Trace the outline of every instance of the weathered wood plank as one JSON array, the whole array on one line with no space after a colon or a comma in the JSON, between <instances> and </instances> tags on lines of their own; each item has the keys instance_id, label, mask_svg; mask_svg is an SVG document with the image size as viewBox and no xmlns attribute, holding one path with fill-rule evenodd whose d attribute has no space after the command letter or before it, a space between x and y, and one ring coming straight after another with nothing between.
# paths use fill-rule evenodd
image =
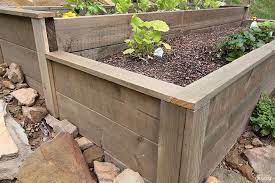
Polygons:
<instances>
[{"instance_id":1,"label":"weathered wood plank","mask_svg":"<svg viewBox=\"0 0 275 183\"><path fill-rule=\"evenodd\" d=\"M1 46L1 41L0 43L0 63L4 63L4 59Z\"/></svg>"},{"instance_id":2,"label":"weathered wood plank","mask_svg":"<svg viewBox=\"0 0 275 183\"><path fill-rule=\"evenodd\" d=\"M118 44L107 46L101 47L85 50L74 52L72 53L86 58L87 58L96 60L101 59L112 54L114 54L118 53L126 48L126 46L123 42L122 44Z\"/></svg>"},{"instance_id":3,"label":"weathered wood plank","mask_svg":"<svg viewBox=\"0 0 275 183\"><path fill-rule=\"evenodd\" d=\"M131 35L131 29L130 22L132 14L123 14L121 15L108 15L88 17L82 17L71 19L55 18L56 32L59 50L62 50L70 52L74 52L112 45L122 43ZM245 13L245 8L241 7L235 7L233 8L210 9L195 11L193 10L185 11L158 12L142 13L137 14L144 20L153 20L157 19L165 21L170 27L169 35L177 32L180 30L188 30L207 27L217 25L233 22L242 21Z\"/></svg>"},{"instance_id":4,"label":"weathered wood plank","mask_svg":"<svg viewBox=\"0 0 275 183\"><path fill-rule=\"evenodd\" d=\"M159 135L158 154L157 180L157 183L175 183L179 181L179 177L181 162L181 155L183 138L183 134L185 123L185 114L186 110L184 108L177 106L173 104L162 101L161 104L161 115Z\"/></svg>"},{"instance_id":5,"label":"weathered wood plank","mask_svg":"<svg viewBox=\"0 0 275 183\"><path fill-rule=\"evenodd\" d=\"M125 87L142 93L149 96L170 102L173 96L177 96L183 92L184 88L180 86L169 83L132 72L116 67L99 62L62 51L52 52L46 54L48 59L61 64L66 65L94 76L98 77ZM189 104L187 101L185 104ZM180 100L182 103L184 101Z\"/></svg>"},{"instance_id":6,"label":"weathered wood plank","mask_svg":"<svg viewBox=\"0 0 275 183\"><path fill-rule=\"evenodd\" d=\"M25 17L33 18L37 18L54 17L55 15L55 13L54 12L40 11L36 11L27 9L19 8L2 7L0 9L0 13L3 14L18 16Z\"/></svg>"},{"instance_id":7,"label":"weathered wood plank","mask_svg":"<svg viewBox=\"0 0 275 183\"><path fill-rule=\"evenodd\" d=\"M65 118L69 120L73 123L78 127L81 134L99 144L116 158L133 169L139 172L143 176L155 183L157 160L157 145L143 138L137 134L131 131L109 119L71 99L66 97L59 93L57 93L60 114L61 118Z\"/></svg>"},{"instance_id":8,"label":"weathered wood plank","mask_svg":"<svg viewBox=\"0 0 275 183\"><path fill-rule=\"evenodd\" d=\"M7 41L3 40L0 39L0 43L2 48L3 57L6 63L16 63L21 66L22 70L23 70L24 74L32 78L38 82L41 83L41 75L40 73L38 60L37 53L34 51L26 48Z\"/></svg>"},{"instance_id":9,"label":"weathered wood plank","mask_svg":"<svg viewBox=\"0 0 275 183\"><path fill-rule=\"evenodd\" d=\"M10 15L0 14L0 25L2 25L0 31L0 39L2 39L16 44L33 50L36 50L33 32L32 26L30 18L14 16Z\"/></svg>"},{"instance_id":10,"label":"weathered wood plank","mask_svg":"<svg viewBox=\"0 0 275 183\"><path fill-rule=\"evenodd\" d=\"M180 175L179 182L182 183L187 183L191 182L198 183L200 174L203 149L204 142L205 138L205 133L209 112L209 103L206 104L206 105L196 111L191 110L187 109L186 112L186 117L185 121L184 134L182 150L181 163Z\"/></svg>"},{"instance_id":11,"label":"weathered wood plank","mask_svg":"<svg viewBox=\"0 0 275 183\"><path fill-rule=\"evenodd\" d=\"M229 111L225 114L224 114L228 124L226 130L222 136L212 139L206 138L204 148L202 164L201 165L200 180L202 180L211 173L222 160L227 153L236 142L238 138L244 130L246 126L250 116L259 97L261 92L262 91L258 88L253 91L245 98L239 103L241 104L237 106L231 111Z\"/></svg>"},{"instance_id":12,"label":"weathered wood plank","mask_svg":"<svg viewBox=\"0 0 275 183\"><path fill-rule=\"evenodd\" d=\"M49 48L46 29L45 20L46 19L32 19L32 22L33 30L35 38L35 42L37 50L38 59L40 72L41 72L41 76L43 91L44 96L47 107L49 111L53 116L58 117L58 106L57 108L55 89L53 78L52 67L52 63L46 60L45 54L49 52Z\"/></svg>"},{"instance_id":13,"label":"weathered wood plank","mask_svg":"<svg viewBox=\"0 0 275 183\"><path fill-rule=\"evenodd\" d=\"M108 118L153 141L157 144L158 138L160 101L154 98L144 95L107 81L69 67L55 63L54 66L55 86L57 91L66 96L69 97Z\"/></svg>"}]
</instances>

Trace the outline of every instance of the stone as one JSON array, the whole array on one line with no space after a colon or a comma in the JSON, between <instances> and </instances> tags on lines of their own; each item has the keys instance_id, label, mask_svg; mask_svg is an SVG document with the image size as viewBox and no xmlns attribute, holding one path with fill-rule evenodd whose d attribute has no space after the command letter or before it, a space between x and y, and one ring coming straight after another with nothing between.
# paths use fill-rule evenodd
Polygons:
<instances>
[{"instance_id":1,"label":"stone","mask_svg":"<svg viewBox=\"0 0 275 183\"><path fill-rule=\"evenodd\" d=\"M34 152L25 160L20 168L17 178L17 183L31 183L35 182L44 183L54 182L59 183L63 182L70 183L97 183L92 178L90 174L89 169L79 148L76 142L69 133L59 133L54 139L44 143Z\"/></svg>"},{"instance_id":2,"label":"stone","mask_svg":"<svg viewBox=\"0 0 275 183\"><path fill-rule=\"evenodd\" d=\"M47 109L44 107L37 106L33 107L29 107L23 106L22 108L23 116L26 117L31 120L31 121L36 123L41 121L48 113Z\"/></svg>"},{"instance_id":3,"label":"stone","mask_svg":"<svg viewBox=\"0 0 275 183\"><path fill-rule=\"evenodd\" d=\"M101 148L97 146L93 146L89 148L84 151L83 154L87 163L89 167L93 167L93 162L96 161L103 161L104 159L104 153L102 149L103 148Z\"/></svg>"},{"instance_id":4,"label":"stone","mask_svg":"<svg viewBox=\"0 0 275 183\"><path fill-rule=\"evenodd\" d=\"M209 176L206 180L205 183L221 183L217 178L213 176Z\"/></svg>"},{"instance_id":5,"label":"stone","mask_svg":"<svg viewBox=\"0 0 275 183\"><path fill-rule=\"evenodd\" d=\"M254 146L249 144L250 145L245 145L245 149L250 149L254 148Z\"/></svg>"},{"instance_id":6,"label":"stone","mask_svg":"<svg viewBox=\"0 0 275 183\"><path fill-rule=\"evenodd\" d=\"M253 175L253 170L241 156L238 151L234 150L235 151L230 151L228 155L226 156L225 160L228 165L232 168L237 170L244 176L249 180L253 182L255 182L255 177Z\"/></svg>"},{"instance_id":7,"label":"stone","mask_svg":"<svg viewBox=\"0 0 275 183\"><path fill-rule=\"evenodd\" d=\"M260 147L252 149L246 150L244 153L248 160L250 164L254 170L256 174L265 175L271 177L275 182L275 147L269 146L265 147Z\"/></svg>"},{"instance_id":8,"label":"stone","mask_svg":"<svg viewBox=\"0 0 275 183\"><path fill-rule=\"evenodd\" d=\"M252 145L258 147L260 147L264 145L260 140L259 138L254 138L252 141Z\"/></svg>"},{"instance_id":9,"label":"stone","mask_svg":"<svg viewBox=\"0 0 275 183\"><path fill-rule=\"evenodd\" d=\"M0 65L0 76L4 76L6 73L8 65L5 63L1 64Z\"/></svg>"},{"instance_id":10,"label":"stone","mask_svg":"<svg viewBox=\"0 0 275 183\"><path fill-rule=\"evenodd\" d=\"M120 171L114 164L106 162L102 162L94 161L94 170L97 176L99 183L113 183L114 180L118 175Z\"/></svg>"},{"instance_id":11,"label":"stone","mask_svg":"<svg viewBox=\"0 0 275 183\"><path fill-rule=\"evenodd\" d=\"M130 169L126 169L115 178L113 183L144 183L144 180L143 179L138 172L136 172Z\"/></svg>"},{"instance_id":12,"label":"stone","mask_svg":"<svg viewBox=\"0 0 275 183\"><path fill-rule=\"evenodd\" d=\"M74 138L76 138L78 134L78 130L77 127L70 123L69 121L65 120L60 121L55 118L49 114L45 117L45 119L47 124L51 127L52 127L55 133L66 132L70 133Z\"/></svg>"},{"instance_id":13,"label":"stone","mask_svg":"<svg viewBox=\"0 0 275 183\"><path fill-rule=\"evenodd\" d=\"M9 180L13 180L17 175L20 167L22 163L32 152L31 148L29 144L27 136L24 130L8 113L5 118L6 125L12 138L17 146L19 150L18 154L14 159L10 159L6 161L0 161L0 180L5 180L5 179Z\"/></svg>"},{"instance_id":14,"label":"stone","mask_svg":"<svg viewBox=\"0 0 275 183\"><path fill-rule=\"evenodd\" d=\"M83 151L89 148L94 145L95 145L95 144L86 138L84 137L82 137L76 140L81 150Z\"/></svg>"},{"instance_id":15,"label":"stone","mask_svg":"<svg viewBox=\"0 0 275 183\"><path fill-rule=\"evenodd\" d=\"M10 81L9 80L5 80L2 82L4 87L9 89L13 89L11 90L15 89L15 85Z\"/></svg>"},{"instance_id":16,"label":"stone","mask_svg":"<svg viewBox=\"0 0 275 183\"><path fill-rule=\"evenodd\" d=\"M216 177L220 182L218 183L250 183L252 182L246 179L246 178L239 174L231 170L229 170L222 168L216 168L214 172L213 171L212 176ZM209 183L211 182L207 182L205 183Z\"/></svg>"},{"instance_id":17,"label":"stone","mask_svg":"<svg viewBox=\"0 0 275 183\"><path fill-rule=\"evenodd\" d=\"M6 73L7 76L9 80L15 84L18 83L23 83L24 79L24 76L20 66L18 64L12 63L11 63Z\"/></svg>"},{"instance_id":18,"label":"stone","mask_svg":"<svg viewBox=\"0 0 275 183\"><path fill-rule=\"evenodd\" d=\"M5 96L10 94L11 92L12 91L8 89L4 89L3 92L4 97Z\"/></svg>"},{"instance_id":19,"label":"stone","mask_svg":"<svg viewBox=\"0 0 275 183\"><path fill-rule=\"evenodd\" d=\"M38 92L35 90L31 88L23 88L12 92L11 95L15 97L21 105L32 106L35 102L35 101L38 96Z\"/></svg>"},{"instance_id":20,"label":"stone","mask_svg":"<svg viewBox=\"0 0 275 183\"><path fill-rule=\"evenodd\" d=\"M16 85L16 89L27 88L29 87L28 84L24 83L17 83Z\"/></svg>"},{"instance_id":21,"label":"stone","mask_svg":"<svg viewBox=\"0 0 275 183\"><path fill-rule=\"evenodd\" d=\"M6 105L3 100L0 100L0 161L5 161L9 159L12 159L18 155L18 148L11 136L7 127L6 126L5 118L6 112Z\"/></svg>"}]
</instances>

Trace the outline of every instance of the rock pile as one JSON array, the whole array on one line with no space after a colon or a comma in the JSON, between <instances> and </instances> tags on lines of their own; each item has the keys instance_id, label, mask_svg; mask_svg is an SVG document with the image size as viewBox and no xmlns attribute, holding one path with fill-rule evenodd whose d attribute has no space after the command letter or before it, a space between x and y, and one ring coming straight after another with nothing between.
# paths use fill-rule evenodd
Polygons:
<instances>
[{"instance_id":1,"label":"rock pile","mask_svg":"<svg viewBox=\"0 0 275 183\"><path fill-rule=\"evenodd\" d=\"M12 180L17 177L17 183L31 183L35 182L46 183L50 182L83 183L144 183L143 179L138 173L128 169L122 171L112 163L104 162L104 150L93 142L84 137L81 137L76 126L75 126L67 120L59 120L48 114L44 100L39 95L37 91L29 87L24 81L24 75L19 65L13 63L9 66L5 64L0 64L0 76L4 76L0 80L0 91L1 97L8 103L7 107L8 113L4 121L5 112L4 101L0 102L0 180Z\"/></svg>"}]
</instances>

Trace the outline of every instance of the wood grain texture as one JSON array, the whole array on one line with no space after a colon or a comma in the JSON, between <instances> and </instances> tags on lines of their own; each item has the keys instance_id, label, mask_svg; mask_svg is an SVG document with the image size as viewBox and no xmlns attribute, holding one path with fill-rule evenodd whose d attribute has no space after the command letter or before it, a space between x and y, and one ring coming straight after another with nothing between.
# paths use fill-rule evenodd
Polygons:
<instances>
[{"instance_id":1,"label":"wood grain texture","mask_svg":"<svg viewBox=\"0 0 275 183\"><path fill-rule=\"evenodd\" d=\"M151 97L126 88L80 71L60 64L55 63L54 66L55 86L57 91L66 96L71 98L92 110L93 110L115 122L120 124L142 136L156 143L158 142L158 138L160 107L160 101Z\"/></svg>"},{"instance_id":2,"label":"wood grain texture","mask_svg":"<svg viewBox=\"0 0 275 183\"><path fill-rule=\"evenodd\" d=\"M45 54L49 52L49 48L46 29L45 20L46 19L32 19L33 30L35 38L35 42L37 50L37 52L39 67L41 74L41 78L42 82L43 92L48 111L54 116L57 117L59 116L58 111L58 106L57 108L55 89L53 78L54 77L52 71L52 63L46 60Z\"/></svg>"},{"instance_id":3,"label":"wood grain texture","mask_svg":"<svg viewBox=\"0 0 275 183\"><path fill-rule=\"evenodd\" d=\"M131 32L130 19L131 21L132 14L121 14L119 15L104 15L88 17L80 17L71 19L55 18L56 32L58 46L59 50L62 50L70 52L74 52L112 45L122 43L130 36ZM165 12L138 13L139 17L145 20L154 20L156 19L165 21L170 27L168 34L173 34L181 30L185 31L188 30L201 28L233 22L242 21L246 10L242 7L235 7L231 8L224 8L216 9L179 11Z\"/></svg>"},{"instance_id":4,"label":"wood grain texture","mask_svg":"<svg viewBox=\"0 0 275 183\"><path fill-rule=\"evenodd\" d=\"M183 92L184 92L184 87L183 87L162 81L139 74L132 72L116 67L99 62L62 51L52 52L46 54L47 58L53 61L70 67L84 72L97 77L117 84L149 96L170 102L173 98L173 96L177 96ZM181 103L178 105L190 104L181 99L177 98Z\"/></svg>"},{"instance_id":5,"label":"wood grain texture","mask_svg":"<svg viewBox=\"0 0 275 183\"><path fill-rule=\"evenodd\" d=\"M4 59L1 46L1 41L0 43L0 63L4 63Z\"/></svg>"},{"instance_id":6,"label":"wood grain texture","mask_svg":"<svg viewBox=\"0 0 275 183\"><path fill-rule=\"evenodd\" d=\"M184 131L184 135L182 148L181 165L179 181L179 183L187 183L191 182L198 183L200 174L203 149L204 142L205 138L205 133L209 112L209 103L206 104L206 105L196 111L191 110L187 109L186 111L186 115Z\"/></svg>"},{"instance_id":7,"label":"wood grain texture","mask_svg":"<svg viewBox=\"0 0 275 183\"><path fill-rule=\"evenodd\" d=\"M3 14L11 15L15 16L26 17L33 18L37 18L54 17L55 15L55 13L54 12L40 11L31 10L27 9L19 8L3 7L0 8L0 13Z\"/></svg>"},{"instance_id":8,"label":"wood grain texture","mask_svg":"<svg viewBox=\"0 0 275 183\"><path fill-rule=\"evenodd\" d=\"M57 93L60 115L62 119L66 118L67 119L78 127L81 134L90 139L101 145L103 149L108 151L116 158L134 170L139 172L142 176L155 183L157 160L157 145L147 140L141 136L96 112L77 102L59 93Z\"/></svg>"},{"instance_id":9,"label":"wood grain texture","mask_svg":"<svg viewBox=\"0 0 275 183\"><path fill-rule=\"evenodd\" d=\"M36 50L36 49L33 32L31 20L30 18L15 16L3 14L0 14L0 25L4 25L0 27L0 39L1 39L5 40L32 50Z\"/></svg>"},{"instance_id":10,"label":"wood grain texture","mask_svg":"<svg viewBox=\"0 0 275 183\"><path fill-rule=\"evenodd\" d=\"M15 44L4 40L0 39L0 42L2 50L3 57L6 63L15 63L21 66L22 70L23 70L24 74L32 78L38 82L41 83L41 76L39 68L38 58L36 52L32 50Z\"/></svg>"},{"instance_id":11,"label":"wood grain texture","mask_svg":"<svg viewBox=\"0 0 275 183\"><path fill-rule=\"evenodd\" d=\"M238 80L233 83L211 99L208 122L203 151L203 158L201 171L200 175L201 179L210 174L220 162L235 143L245 128L252 112L262 92L269 93L275 88L275 55L267 59Z\"/></svg>"},{"instance_id":12,"label":"wood grain texture","mask_svg":"<svg viewBox=\"0 0 275 183\"><path fill-rule=\"evenodd\" d=\"M182 149L183 135L186 117L185 115L186 109L164 101L162 101L161 103L160 128L159 133L158 156L157 179L157 183L175 183L179 181L179 176L181 164L181 153Z\"/></svg>"}]
</instances>

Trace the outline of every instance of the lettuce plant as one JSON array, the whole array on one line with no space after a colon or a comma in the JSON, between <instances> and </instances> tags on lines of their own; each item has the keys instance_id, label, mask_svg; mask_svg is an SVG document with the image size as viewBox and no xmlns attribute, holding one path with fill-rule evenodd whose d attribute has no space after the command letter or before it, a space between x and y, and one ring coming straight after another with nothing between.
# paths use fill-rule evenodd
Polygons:
<instances>
[{"instance_id":1,"label":"lettuce plant","mask_svg":"<svg viewBox=\"0 0 275 183\"><path fill-rule=\"evenodd\" d=\"M64 6L70 8L72 12L76 14L76 15L80 15L84 14L87 15L91 15L102 14L107 13L106 9L103 6L99 1L95 0L66 0L67 2L68 3Z\"/></svg>"},{"instance_id":2,"label":"lettuce plant","mask_svg":"<svg viewBox=\"0 0 275 183\"><path fill-rule=\"evenodd\" d=\"M115 5L116 14L117 13L121 14L125 13L128 13L130 8L132 8L133 7L132 0L112 0L112 1Z\"/></svg>"},{"instance_id":3,"label":"lettuce plant","mask_svg":"<svg viewBox=\"0 0 275 183\"><path fill-rule=\"evenodd\" d=\"M153 53L156 48L162 46L167 49L171 49L170 45L162 41L161 37L161 33L169 31L169 27L165 22L158 20L148 21L144 21L141 19L135 14L134 14L131 19L131 23L133 34L132 38L130 39L125 40L125 41L128 45L129 48L127 49L123 52L124 54L142 58L142 57L147 56Z\"/></svg>"},{"instance_id":4,"label":"lettuce plant","mask_svg":"<svg viewBox=\"0 0 275 183\"><path fill-rule=\"evenodd\" d=\"M137 5L139 11L144 12L148 11L149 7L150 9L150 4L149 0L138 0Z\"/></svg>"},{"instance_id":5,"label":"lettuce plant","mask_svg":"<svg viewBox=\"0 0 275 183\"><path fill-rule=\"evenodd\" d=\"M181 1L182 0L156 0L156 2L155 2L158 9L158 10L162 10L167 11L176 10L176 9L179 5Z\"/></svg>"}]
</instances>

